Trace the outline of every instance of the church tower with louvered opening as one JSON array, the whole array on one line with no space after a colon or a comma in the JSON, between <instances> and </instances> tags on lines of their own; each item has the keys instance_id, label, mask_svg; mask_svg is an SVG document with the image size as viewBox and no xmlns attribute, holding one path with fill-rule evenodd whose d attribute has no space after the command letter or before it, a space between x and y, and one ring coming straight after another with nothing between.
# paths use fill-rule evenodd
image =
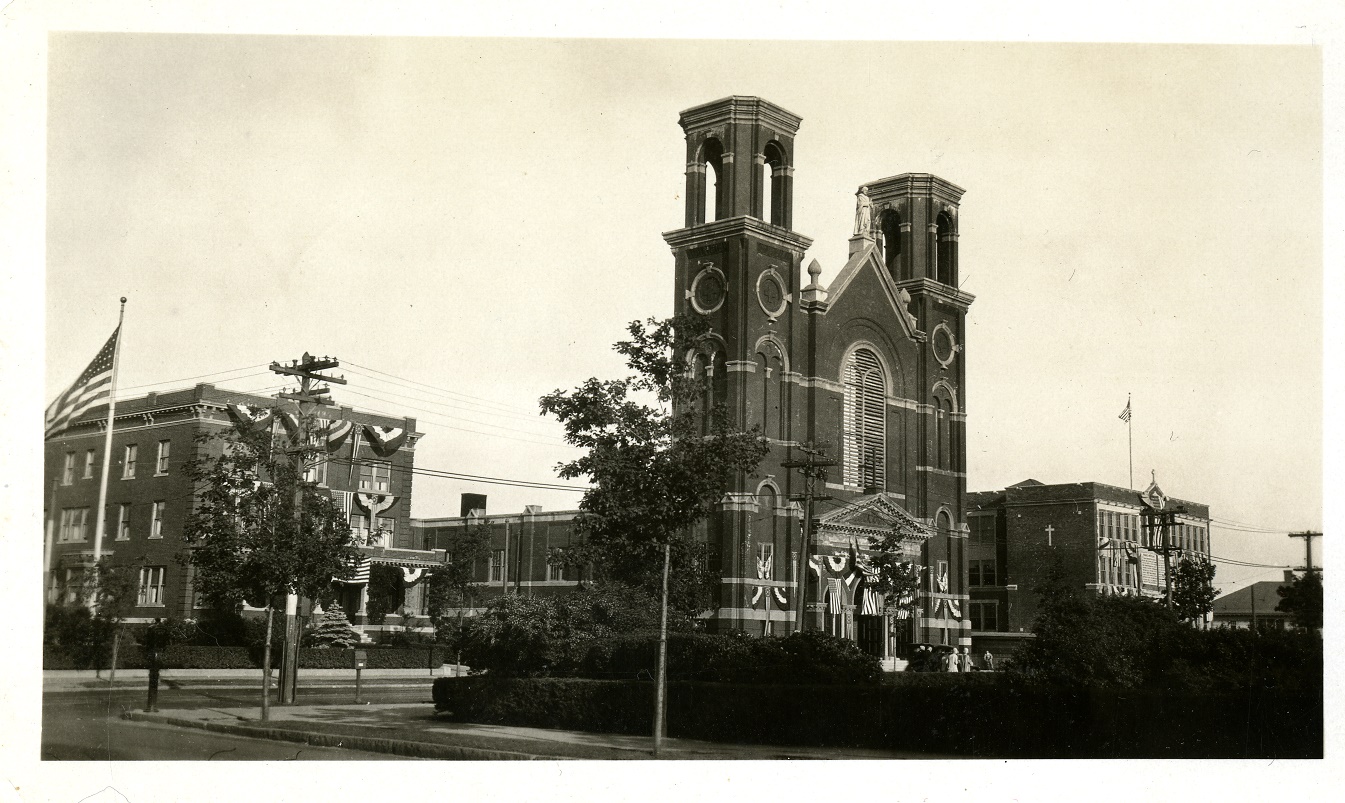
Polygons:
<instances>
[{"instance_id":1,"label":"church tower with louvered opening","mask_svg":"<svg viewBox=\"0 0 1345 803\"><path fill-rule=\"evenodd\" d=\"M887 659L907 657L915 643L970 644L966 583L964 322L972 297L958 289L957 225L962 189L930 174L900 174L859 188L847 260L822 287L822 266L806 257L813 240L793 231L794 145L801 118L761 98L734 96L685 110L679 119L686 137L686 202L684 227L664 234L674 254L675 311L707 317L712 329L693 356L695 369L707 379L705 404L723 405L739 427L759 427L771 449L755 474L735 478L702 533L721 581L712 629L775 635L817 629L855 640L867 651ZM894 607L872 591L870 543L885 533L897 533L901 551L920 572L917 597ZM814 496L830 497L813 505L811 528L805 521L807 488L797 464L809 460L833 462L813 484Z\"/></svg>"}]
</instances>

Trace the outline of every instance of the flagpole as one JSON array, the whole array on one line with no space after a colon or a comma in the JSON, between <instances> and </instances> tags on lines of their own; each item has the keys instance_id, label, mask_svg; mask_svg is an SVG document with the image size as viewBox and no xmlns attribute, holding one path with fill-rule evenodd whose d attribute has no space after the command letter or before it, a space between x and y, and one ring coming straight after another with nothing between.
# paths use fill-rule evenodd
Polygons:
<instances>
[{"instance_id":1,"label":"flagpole","mask_svg":"<svg viewBox=\"0 0 1345 803\"><path fill-rule=\"evenodd\" d=\"M59 482L59 477L53 476L52 487L45 525L45 535L43 587L44 613L47 594L47 589L51 581L51 567L54 537L56 495Z\"/></svg>"},{"instance_id":2,"label":"flagpole","mask_svg":"<svg viewBox=\"0 0 1345 803\"><path fill-rule=\"evenodd\" d=\"M1129 413L1127 417L1129 464L1129 486L1132 491L1134 490L1133 473L1133 412L1131 405L1131 397L1128 392L1127 409Z\"/></svg>"},{"instance_id":3,"label":"flagpole","mask_svg":"<svg viewBox=\"0 0 1345 803\"><path fill-rule=\"evenodd\" d=\"M99 494L95 523L93 560L95 567L102 558L102 542L105 525L106 505L116 401L116 394L120 349L122 339L121 334L126 298L121 296L116 342L114 346L112 374L109 396L108 413L105 436Z\"/></svg>"}]
</instances>

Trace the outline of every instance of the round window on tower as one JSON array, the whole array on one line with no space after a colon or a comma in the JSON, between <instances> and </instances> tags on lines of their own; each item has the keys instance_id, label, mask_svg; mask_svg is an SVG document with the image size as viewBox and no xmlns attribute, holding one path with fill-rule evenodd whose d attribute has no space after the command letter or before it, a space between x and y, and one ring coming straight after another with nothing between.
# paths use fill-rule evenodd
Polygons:
<instances>
[{"instance_id":1,"label":"round window on tower","mask_svg":"<svg viewBox=\"0 0 1345 803\"><path fill-rule=\"evenodd\" d=\"M957 343L953 334L946 323L940 323L935 329L931 337L931 344L935 358L946 369L954 360L961 348Z\"/></svg>"},{"instance_id":2,"label":"round window on tower","mask_svg":"<svg viewBox=\"0 0 1345 803\"><path fill-rule=\"evenodd\" d=\"M695 277L686 295L697 312L704 314L708 314L718 310L724 301L726 284L724 274L713 265L707 263Z\"/></svg>"},{"instance_id":3,"label":"round window on tower","mask_svg":"<svg viewBox=\"0 0 1345 803\"><path fill-rule=\"evenodd\" d=\"M774 267L769 267L759 275L757 282L757 293L759 305L770 321L775 321L784 311L790 298L786 293L783 280Z\"/></svg>"}]
</instances>

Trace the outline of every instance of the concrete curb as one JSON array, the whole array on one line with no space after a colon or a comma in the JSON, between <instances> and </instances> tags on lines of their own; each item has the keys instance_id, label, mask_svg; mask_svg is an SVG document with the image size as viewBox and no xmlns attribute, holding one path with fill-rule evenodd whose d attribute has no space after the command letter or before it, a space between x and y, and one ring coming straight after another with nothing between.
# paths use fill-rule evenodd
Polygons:
<instances>
[{"instance_id":1,"label":"concrete curb","mask_svg":"<svg viewBox=\"0 0 1345 803\"><path fill-rule=\"evenodd\" d=\"M575 760L569 757L495 750L382 738L320 733L272 728L264 725L248 725L202 720L192 720L139 711L123 713L124 719L191 728L233 735L297 743L318 747L335 747L429 759L479 761L510 760L535 760L560 761Z\"/></svg>"}]
</instances>

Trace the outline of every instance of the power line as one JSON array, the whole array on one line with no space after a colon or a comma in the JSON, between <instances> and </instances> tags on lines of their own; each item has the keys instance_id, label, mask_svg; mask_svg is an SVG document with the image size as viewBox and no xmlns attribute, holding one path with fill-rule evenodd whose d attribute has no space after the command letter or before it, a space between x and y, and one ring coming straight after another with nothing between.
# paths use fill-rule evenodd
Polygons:
<instances>
[{"instance_id":1,"label":"power line","mask_svg":"<svg viewBox=\"0 0 1345 803\"><path fill-rule=\"evenodd\" d=\"M521 410L525 409L515 405L511 405L442 388L391 374L347 361L347 365L387 377L431 389L453 396L457 396L506 410Z\"/></svg>"},{"instance_id":2,"label":"power line","mask_svg":"<svg viewBox=\"0 0 1345 803\"><path fill-rule=\"evenodd\" d=\"M413 386L404 382L377 377L358 371L351 371L353 375L376 382L441 397L447 402L431 402L448 405L453 404L463 405L469 408L482 408L470 410L478 413L503 417L510 417L522 420L536 420L541 417L539 412L525 413L521 412L521 407L505 409L491 407L488 403L472 401L455 398L449 392ZM430 401L419 397L405 396L384 390L387 393L421 401Z\"/></svg>"},{"instance_id":3,"label":"power line","mask_svg":"<svg viewBox=\"0 0 1345 803\"><path fill-rule=\"evenodd\" d=\"M130 390L184 382L218 376L243 371L252 371L258 368L264 368L264 365L253 365L198 375L154 382L139 385L118 387L118 391ZM266 371L260 371L243 377L232 377L224 381L232 381L257 375L265 375Z\"/></svg>"},{"instance_id":4,"label":"power line","mask_svg":"<svg viewBox=\"0 0 1345 803\"><path fill-rule=\"evenodd\" d=\"M432 417L429 423L449 429L483 435L488 437L504 439L550 447L563 446L574 448L559 439L549 442L511 436L498 433L487 432L436 421ZM353 391L349 391L358 395L388 404L396 405L398 403ZM506 431L519 432L526 434L533 434L539 437L547 437L537 433L530 433L523 431L500 427ZM472 422L488 426L496 426L480 422ZM432 411L427 411L434 417L438 415ZM405 405L414 409L423 409L410 406Z\"/></svg>"},{"instance_id":5,"label":"power line","mask_svg":"<svg viewBox=\"0 0 1345 803\"><path fill-rule=\"evenodd\" d=\"M537 481L509 479L420 467L409 468L401 466L389 465L389 471L441 478L532 488L542 490L555 490L585 492L590 488ZM330 463L340 465L356 465L365 461L333 457L326 460Z\"/></svg>"},{"instance_id":6,"label":"power line","mask_svg":"<svg viewBox=\"0 0 1345 803\"><path fill-rule=\"evenodd\" d=\"M564 442L561 438L541 432L494 424L463 416L456 416L461 420L487 427L525 434L543 438L552 439L558 442ZM447 415L442 411L429 409L384 398L376 394L365 394L347 387L346 391L360 396L389 404L405 407L427 413L439 415ZM432 404L435 402L426 402Z\"/></svg>"}]
</instances>

